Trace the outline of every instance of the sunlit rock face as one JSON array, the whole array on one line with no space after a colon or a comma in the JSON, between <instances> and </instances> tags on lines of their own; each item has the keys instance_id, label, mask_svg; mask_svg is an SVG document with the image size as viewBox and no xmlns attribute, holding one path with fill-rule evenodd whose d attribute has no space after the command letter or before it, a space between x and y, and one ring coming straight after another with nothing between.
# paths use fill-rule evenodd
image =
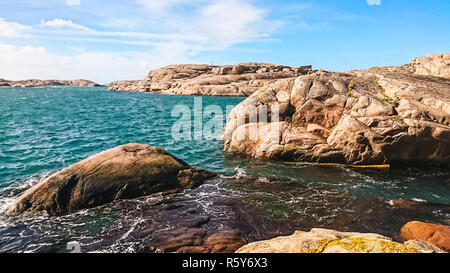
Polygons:
<instances>
[{"instance_id":1,"label":"sunlit rock face","mask_svg":"<svg viewBox=\"0 0 450 273\"><path fill-rule=\"evenodd\" d=\"M438 253L445 252L433 245L427 242L419 240L410 240L403 243L394 242L389 238L381 235L370 233L342 232L326 229L313 228L310 232L296 231L292 236L284 236L264 241L256 242L246 245L237 250L236 253Z\"/></svg>"},{"instance_id":2,"label":"sunlit rock face","mask_svg":"<svg viewBox=\"0 0 450 273\"><path fill-rule=\"evenodd\" d=\"M143 80L133 81L117 81L110 84L109 89L114 91L117 90L128 91L157 92L165 94L195 95L212 96L248 96L264 86L272 84L278 79L293 78L312 72L311 66L293 67L261 63L241 63L243 64L222 66L189 64L183 65L172 65L151 71L148 74Z\"/></svg>"},{"instance_id":3,"label":"sunlit rock face","mask_svg":"<svg viewBox=\"0 0 450 273\"><path fill-rule=\"evenodd\" d=\"M450 78L434 76L435 71L432 76L417 75L421 72L416 59L411 64L400 66L382 67L338 73L323 71L319 71L292 79L279 80L275 89L273 84L260 89L234 108L228 118L224 134L224 151L243 153L255 157L277 158L286 160L356 164L380 164L434 166L450 167ZM432 55L424 59L433 61L437 57L440 67L446 67L440 62L448 62L449 58L443 58L439 55ZM260 122L261 117L255 118L261 108L267 109L267 122ZM438 75L446 75L441 68ZM272 120L274 115L279 120Z\"/></svg>"}]
</instances>

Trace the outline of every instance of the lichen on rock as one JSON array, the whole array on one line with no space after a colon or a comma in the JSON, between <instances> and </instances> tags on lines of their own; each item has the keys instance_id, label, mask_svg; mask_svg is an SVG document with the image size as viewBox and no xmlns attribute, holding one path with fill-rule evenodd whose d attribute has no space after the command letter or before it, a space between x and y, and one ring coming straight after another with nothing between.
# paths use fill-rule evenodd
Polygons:
<instances>
[{"instance_id":1,"label":"lichen on rock","mask_svg":"<svg viewBox=\"0 0 450 273\"><path fill-rule=\"evenodd\" d=\"M313 228L310 232L296 231L293 235L279 237L265 241L255 242L249 244L242 247L235 252L240 253L441 253L443 251L437 247L424 241L412 240L404 243L404 244L392 241L391 239L381 235L369 233L341 232L333 230Z\"/></svg>"}]
</instances>

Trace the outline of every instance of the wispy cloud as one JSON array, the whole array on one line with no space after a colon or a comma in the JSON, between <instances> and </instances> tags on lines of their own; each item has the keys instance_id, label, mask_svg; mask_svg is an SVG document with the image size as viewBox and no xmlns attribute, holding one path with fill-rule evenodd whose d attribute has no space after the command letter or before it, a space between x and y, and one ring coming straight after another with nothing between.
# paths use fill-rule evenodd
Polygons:
<instances>
[{"instance_id":1,"label":"wispy cloud","mask_svg":"<svg viewBox=\"0 0 450 273\"><path fill-rule=\"evenodd\" d=\"M381 5L381 0L366 0L368 5L372 5L370 6L377 5Z\"/></svg>"},{"instance_id":2,"label":"wispy cloud","mask_svg":"<svg viewBox=\"0 0 450 273\"><path fill-rule=\"evenodd\" d=\"M50 21L41 20L41 25L43 26L57 28L67 28L74 29L78 30L89 31L90 29L86 27L79 24L74 23L70 20L66 20L58 18L56 18Z\"/></svg>"}]
</instances>

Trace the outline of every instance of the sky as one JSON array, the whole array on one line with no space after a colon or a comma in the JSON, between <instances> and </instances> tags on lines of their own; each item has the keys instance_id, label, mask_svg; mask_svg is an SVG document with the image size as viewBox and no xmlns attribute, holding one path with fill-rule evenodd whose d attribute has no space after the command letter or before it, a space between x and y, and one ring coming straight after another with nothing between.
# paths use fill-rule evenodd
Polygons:
<instances>
[{"instance_id":1,"label":"sky","mask_svg":"<svg viewBox=\"0 0 450 273\"><path fill-rule=\"evenodd\" d=\"M315 68L337 71L407 63L415 57L441 52L450 52L450 0L444 0L328 0L308 1L292 0L79 0L0 0L0 78L14 80L34 78L45 79L90 79L102 84L117 80L141 79L152 69L171 64L200 63L220 65L244 62L265 62L292 66L311 65Z\"/></svg>"}]
</instances>

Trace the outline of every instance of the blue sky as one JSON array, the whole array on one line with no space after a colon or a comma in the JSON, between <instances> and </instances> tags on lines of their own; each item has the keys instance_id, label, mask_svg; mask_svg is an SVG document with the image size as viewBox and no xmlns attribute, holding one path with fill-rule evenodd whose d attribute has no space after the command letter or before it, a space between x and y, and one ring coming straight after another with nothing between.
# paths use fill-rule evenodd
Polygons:
<instances>
[{"instance_id":1,"label":"blue sky","mask_svg":"<svg viewBox=\"0 0 450 273\"><path fill-rule=\"evenodd\" d=\"M331 1L255 0L102 0L0 0L0 78L10 79L43 78L56 78L61 79L84 78L104 83L114 80L143 78L149 70L168 64L183 63L198 63L231 64L251 61L275 63L296 66L310 64L317 68L339 71L376 66L408 63L412 58L438 52L450 52L450 0L413 1L391 0L335 0Z\"/></svg>"}]
</instances>

